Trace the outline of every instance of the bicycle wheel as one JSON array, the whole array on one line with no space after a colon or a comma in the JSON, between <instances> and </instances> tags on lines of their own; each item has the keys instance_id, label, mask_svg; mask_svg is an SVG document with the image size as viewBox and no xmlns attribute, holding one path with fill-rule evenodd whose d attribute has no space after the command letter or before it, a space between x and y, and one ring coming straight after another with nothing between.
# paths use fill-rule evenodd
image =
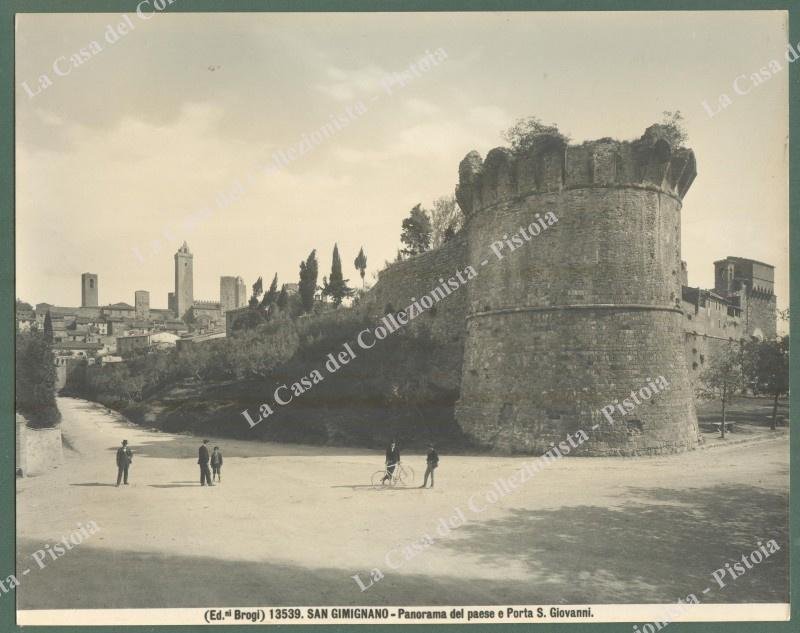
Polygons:
<instances>
[{"instance_id":1,"label":"bicycle wheel","mask_svg":"<svg viewBox=\"0 0 800 633\"><path fill-rule=\"evenodd\" d=\"M413 485L414 479L414 471L410 466L402 465L400 467L400 471L398 475L398 483L405 486L409 486Z\"/></svg>"},{"instance_id":2,"label":"bicycle wheel","mask_svg":"<svg viewBox=\"0 0 800 633\"><path fill-rule=\"evenodd\" d=\"M387 485L384 480L386 475L386 470L379 470L374 473L371 477L371 485L377 489L381 489Z\"/></svg>"}]
</instances>

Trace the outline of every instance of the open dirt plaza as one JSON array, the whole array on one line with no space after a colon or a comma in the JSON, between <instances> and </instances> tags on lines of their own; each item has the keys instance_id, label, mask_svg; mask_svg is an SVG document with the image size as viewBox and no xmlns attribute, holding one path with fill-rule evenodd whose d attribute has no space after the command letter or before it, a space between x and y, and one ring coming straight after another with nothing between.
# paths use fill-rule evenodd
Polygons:
<instances>
[{"instance_id":1,"label":"open dirt plaza","mask_svg":"<svg viewBox=\"0 0 800 633\"><path fill-rule=\"evenodd\" d=\"M200 487L196 453L201 439L140 428L100 405L76 399L59 398L66 447L64 463L40 476L17 480L18 605L20 609L202 607L217 605L359 605L672 603L692 592L704 602L788 602L788 509L789 451L787 430L741 429L724 441L710 440L704 449L681 455L646 458L562 458L507 494L487 495L496 479L514 474L527 458L449 455L442 449L435 489L404 488L374 490L369 476L384 463L380 451L273 444L210 438L225 454L221 486ZM781 549L720 589L711 574L773 538ZM40 569L31 555L93 521L99 527L97 533ZM126 438L134 453L129 486L116 487L115 449ZM424 454L403 452L402 459L415 470L417 487L424 469ZM362 592L353 575L370 585L370 571L377 568L384 576ZM448 531L441 520L462 524Z\"/></svg>"}]
</instances>

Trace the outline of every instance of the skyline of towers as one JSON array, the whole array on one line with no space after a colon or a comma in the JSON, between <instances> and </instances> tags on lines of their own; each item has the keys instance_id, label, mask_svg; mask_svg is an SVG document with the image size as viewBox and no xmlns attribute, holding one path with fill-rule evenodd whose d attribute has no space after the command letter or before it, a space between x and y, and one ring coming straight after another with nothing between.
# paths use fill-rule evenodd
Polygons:
<instances>
[{"instance_id":1,"label":"skyline of towers","mask_svg":"<svg viewBox=\"0 0 800 633\"><path fill-rule=\"evenodd\" d=\"M182 245L174 254L174 291L168 292L167 309L180 319L186 318L188 313L196 303L193 291L193 255L185 240ZM206 311L209 303L217 304L220 313L246 306L248 300L246 285L242 276L220 276L219 301L202 302ZM81 307L99 307L98 291L99 283L98 273L81 273ZM151 311L150 292L146 290L135 290L134 295L134 313L137 320L149 320Z\"/></svg>"}]
</instances>

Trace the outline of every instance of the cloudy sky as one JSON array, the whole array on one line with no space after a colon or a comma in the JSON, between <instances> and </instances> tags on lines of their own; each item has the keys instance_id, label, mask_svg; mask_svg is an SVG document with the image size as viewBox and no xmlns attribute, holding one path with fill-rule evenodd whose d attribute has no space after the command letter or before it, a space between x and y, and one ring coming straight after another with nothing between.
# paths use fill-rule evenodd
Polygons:
<instances>
[{"instance_id":1,"label":"cloudy sky","mask_svg":"<svg viewBox=\"0 0 800 633\"><path fill-rule=\"evenodd\" d=\"M351 264L362 244L368 257L368 278L397 252L401 222L412 206L454 192L459 160L473 148L483 155L503 141L500 133L520 117L534 115L556 124L576 142L601 137L636 138L666 110L681 110L698 160L698 177L683 204L683 248L692 285L713 286L713 261L731 254L774 263L780 306L788 299L788 81L786 13L774 12L311 14L153 14L147 21L128 13L133 29L112 45L106 39L107 25L122 22L121 14L18 15L16 31L17 131L17 295L27 301L79 306L81 272L99 273L100 302L133 301L134 289L150 289L152 307L164 307L173 283L173 253L185 238L195 256L195 299L218 299L220 275L242 275L249 286L260 275L296 283L299 262L315 247L320 255L320 277L329 271L332 246L338 241L347 277L358 280ZM279 172L248 178L274 151L291 146L360 100L367 110L338 133ZM389 95L381 85L386 77L439 48L448 59ZM738 76L756 72L775 58L782 69L760 85L740 79L741 96L731 86ZM214 200L239 180L245 188L237 201L220 210ZM719 94L728 93L733 104L710 118L703 100L716 112ZM68 58L83 49L88 59L73 68ZM45 73L53 84L41 90L38 78ZM90 53L93 39L103 50Z\"/></svg>"}]
</instances>

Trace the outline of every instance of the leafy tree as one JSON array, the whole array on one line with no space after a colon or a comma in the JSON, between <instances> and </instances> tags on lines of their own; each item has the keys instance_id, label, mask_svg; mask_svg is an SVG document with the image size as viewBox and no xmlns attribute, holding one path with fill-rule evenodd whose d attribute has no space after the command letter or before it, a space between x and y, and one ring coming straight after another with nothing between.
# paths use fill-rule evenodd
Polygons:
<instances>
[{"instance_id":1,"label":"leafy tree","mask_svg":"<svg viewBox=\"0 0 800 633\"><path fill-rule=\"evenodd\" d=\"M463 215L454 195L440 197L433 202L433 208L430 214L432 227L431 240L431 244L432 248L436 248L453 237L463 224Z\"/></svg>"},{"instance_id":2,"label":"leafy tree","mask_svg":"<svg viewBox=\"0 0 800 633\"><path fill-rule=\"evenodd\" d=\"M55 401L55 388L56 376L51 343L43 332L33 330L26 332L18 332L15 343L16 359L16 410L29 417L30 426L53 426L60 418Z\"/></svg>"},{"instance_id":3,"label":"leafy tree","mask_svg":"<svg viewBox=\"0 0 800 633\"><path fill-rule=\"evenodd\" d=\"M367 265L367 259L362 246L359 251L358 255L354 261L354 266L360 273L362 280L362 288L364 287L365 281L364 283L365 272Z\"/></svg>"},{"instance_id":4,"label":"leafy tree","mask_svg":"<svg viewBox=\"0 0 800 633\"><path fill-rule=\"evenodd\" d=\"M264 311L251 304L249 309L238 316L232 324L231 328L232 332L238 332L244 330L249 330L254 329L266 321L266 316Z\"/></svg>"},{"instance_id":5,"label":"leafy tree","mask_svg":"<svg viewBox=\"0 0 800 633\"><path fill-rule=\"evenodd\" d=\"M775 430L778 404L779 398L789 393L789 337L785 336L775 340L754 340L745 344L744 353L744 373L755 394L765 394L773 397L773 406L770 426L771 430Z\"/></svg>"},{"instance_id":6,"label":"leafy tree","mask_svg":"<svg viewBox=\"0 0 800 633\"><path fill-rule=\"evenodd\" d=\"M741 350L737 348L738 344L732 342L724 347L719 353L713 355L709 364L700 376L697 390L699 397L709 400L719 400L721 404L721 428L722 438L725 438L726 409L732 398L743 386L743 378Z\"/></svg>"},{"instance_id":7,"label":"leafy tree","mask_svg":"<svg viewBox=\"0 0 800 633\"><path fill-rule=\"evenodd\" d=\"M48 310L45 316L44 323L44 334L45 338L48 343L52 343L54 338L54 334L52 320L50 311Z\"/></svg>"},{"instance_id":8,"label":"leafy tree","mask_svg":"<svg viewBox=\"0 0 800 633\"><path fill-rule=\"evenodd\" d=\"M688 135L685 128L683 116L679 110L673 111L664 111L661 123L654 124L647 128L642 138L649 143L653 143L660 139L666 140L672 147L682 147L688 139Z\"/></svg>"},{"instance_id":9,"label":"leafy tree","mask_svg":"<svg viewBox=\"0 0 800 633\"><path fill-rule=\"evenodd\" d=\"M288 305L289 301L289 297L286 283L282 285L276 302L277 306L282 310L286 309Z\"/></svg>"},{"instance_id":10,"label":"leafy tree","mask_svg":"<svg viewBox=\"0 0 800 633\"><path fill-rule=\"evenodd\" d=\"M305 262L300 262L299 296L300 295L303 311L307 313L312 311L314 303L314 298L317 289L318 269L318 263L316 257L316 250L314 249L309 255Z\"/></svg>"},{"instance_id":11,"label":"leafy tree","mask_svg":"<svg viewBox=\"0 0 800 633\"><path fill-rule=\"evenodd\" d=\"M516 153L524 152L545 145L549 142L565 143L570 139L560 132L556 124L544 125L538 117L531 116L520 119L503 133L503 137L511 146L512 151Z\"/></svg>"},{"instance_id":12,"label":"leafy tree","mask_svg":"<svg viewBox=\"0 0 800 633\"><path fill-rule=\"evenodd\" d=\"M260 305L263 308L268 308L275 304L278 298L279 291L278 290L278 277L277 273L276 273L267 292L265 293Z\"/></svg>"},{"instance_id":13,"label":"leafy tree","mask_svg":"<svg viewBox=\"0 0 800 633\"><path fill-rule=\"evenodd\" d=\"M333 250L332 263L330 277L323 285L323 295L331 297L334 306L338 307L344 298L352 295L353 291L347 284L348 280L343 278L341 262L337 244L335 244Z\"/></svg>"},{"instance_id":14,"label":"leafy tree","mask_svg":"<svg viewBox=\"0 0 800 633\"><path fill-rule=\"evenodd\" d=\"M421 206L421 204L417 204L411 211L409 217L403 220L402 225L401 242L406 246L401 252L406 255L416 255L429 249L431 242L432 227L430 218L428 214Z\"/></svg>"},{"instance_id":15,"label":"leafy tree","mask_svg":"<svg viewBox=\"0 0 800 633\"><path fill-rule=\"evenodd\" d=\"M674 111L664 111L661 124L668 136L668 138L673 146L678 147L683 146L688 139L688 134L685 128L684 117L679 109Z\"/></svg>"}]
</instances>

